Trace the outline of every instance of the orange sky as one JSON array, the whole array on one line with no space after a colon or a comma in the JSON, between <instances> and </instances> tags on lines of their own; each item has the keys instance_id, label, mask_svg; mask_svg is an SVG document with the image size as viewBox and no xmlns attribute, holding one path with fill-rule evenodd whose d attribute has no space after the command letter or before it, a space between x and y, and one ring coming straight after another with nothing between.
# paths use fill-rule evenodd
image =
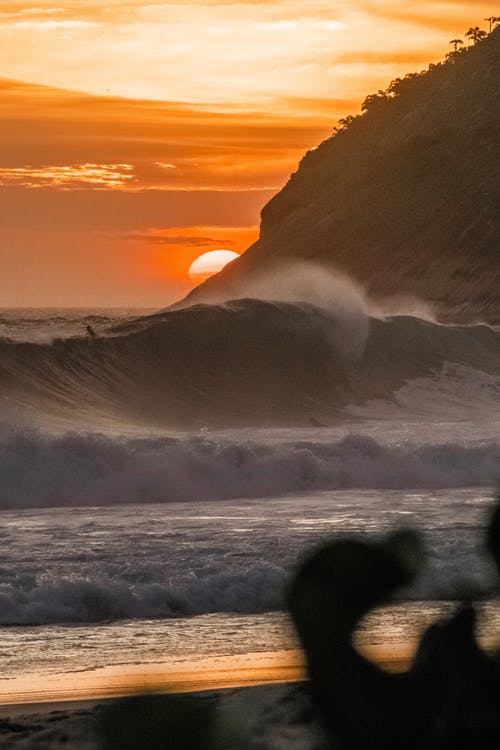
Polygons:
<instances>
[{"instance_id":1,"label":"orange sky","mask_svg":"<svg viewBox=\"0 0 500 750\"><path fill-rule=\"evenodd\" d=\"M105 5L89 0L1 0L0 17L0 306L165 306L191 288L186 269L201 252L222 248L243 251L257 236L260 209L285 182L304 152L329 135L337 118L358 111L361 100L394 78L442 58L454 38L496 12L490 3L423 0L418 3L372 0L263 0L240 2L233 0L191 0L166 3L109 0Z\"/></svg>"}]
</instances>

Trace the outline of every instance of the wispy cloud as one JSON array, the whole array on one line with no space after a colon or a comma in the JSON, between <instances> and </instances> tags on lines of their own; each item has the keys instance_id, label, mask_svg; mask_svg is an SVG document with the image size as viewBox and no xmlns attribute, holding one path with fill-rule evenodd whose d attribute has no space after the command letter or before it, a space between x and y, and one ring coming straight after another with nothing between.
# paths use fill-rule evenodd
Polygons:
<instances>
[{"instance_id":1,"label":"wispy cloud","mask_svg":"<svg viewBox=\"0 0 500 750\"><path fill-rule=\"evenodd\" d=\"M189 268L194 259L202 253L216 249L229 249L241 253L258 239L259 229L256 225L233 226L215 225L194 225L189 227L175 226L154 229L144 232L121 233L109 239L121 242L128 251L141 251L148 260L150 272L153 276L187 278Z\"/></svg>"},{"instance_id":2,"label":"wispy cloud","mask_svg":"<svg viewBox=\"0 0 500 750\"><path fill-rule=\"evenodd\" d=\"M121 236L124 240L136 242L140 241L150 245L178 247L177 246L198 248L231 247L235 244L234 240L222 237L218 238L203 236L168 236L156 235L147 233L143 234L137 234L131 233Z\"/></svg>"},{"instance_id":3,"label":"wispy cloud","mask_svg":"<svg viewBox=\"0 0 500 750\"><path fill-rule=\"evenodd\" d=\"M67 190L81 188L92 189L115 189L125 187L135 180L133 172L133 166L129 164L98 164L89 163L72 165L34 167L30 166L7 168L0 168L0 186L5 187L10 186L32 188L53 187Z\"/></svg>"},{"instance_id":4,"label":"wispy cloud","mask_svg":"<svg viewBox=\"0 0 500 750\"><path fill-rule=\"evenodd\" d=\"M150 189L166 191L242 191L278 189L295 169L302 153L331 134L331 123L348 111L346 102L283 102L283 110L307 108L312 113L306 119L253 112L218 112L202 107L86 95L0 79L0 144L0 182L4 185L50 185L64 189L75 188L86 182L93 188L110 188L129 192Z\"/></svg>"},{"instance_id":5,"label":"wispy cloud","mask_svg":"<svg viewBox=\"0 0 500 750\"><path fill-rule=\"evenodd\" d=\"M19 29L24 30L38 31L71 30L86 30L98 26L98 22L82 20L48 19L44 19L18 20L9 23L11 30Z\"/></svg>"},{"instance_id":6,"label":"wispy cloud","mask_svg":"<svg viewBox=\"0 0 500 750\"><path fill-rule=\"evenodd\" d=\"M159 229L152 229L146 232L129 232L112 235L124 241L143 244L142 245L176 249L180 247L197 250L198 249L229 248L241 251L257 239L259 230L258 225L248 226L203 226L181 227L171 227Z\"/></svg>"},{"instance_id":7,"label":"wispy cloud","mask_svg":"<svg viewBox=\"0 0 500 750\"><path fill-rule=\"evenodd\" d=\"M0 19L31 16L44 16L65 13L65 9L60 7L24 7L22 8L14 8L10 10L6 10L0 11Z\"/></svg>"},{"instance_id":8,"label":"wispy cloud","mask_svg":"<svg viewBox=\"0 0 500 750\"><path fill-rule=\"evenodd\" d=\"M3 74L11 77L101 94L215 105L260 107L277 112L285 99L359 99L389 83L390 79L407 73L413 64L419 65L424 52L429 63L445 55L449 39L463 32L466 23L480 23L491 11L491 6L481 0L473 4L457 0L422 0L418 6L409 0L338 0L334 3L329 0L187 0L151 4L141 0L110 0L104 6L93 0L31 0L31 4L15 0L2 4L0 28ZM380 63L374 66L370 55Z\"/></svg>"}]
</instances>

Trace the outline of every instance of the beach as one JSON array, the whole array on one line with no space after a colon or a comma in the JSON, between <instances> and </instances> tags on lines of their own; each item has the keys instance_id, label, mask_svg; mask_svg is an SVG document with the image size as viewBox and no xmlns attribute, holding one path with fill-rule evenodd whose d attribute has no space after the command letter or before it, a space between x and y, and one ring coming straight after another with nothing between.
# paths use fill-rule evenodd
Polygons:
<instances>
[{"instance_id":1,"label":"beach","mask_svg":"<svg viewBox=\"0 0 500 750\"><path fill-rule=\"evenodd\" d=\"M0 680L0 748L22 750L98 750L100 726L109 711L120 704L120 699L138 695L185 695L201 705L210 705L226 721L241 723L241 732L235 748L260 748L266 750L323 748L324 739L320 722L311 703L303 654L299 648L270 652L258 652L188 660L181 658L143 664L132 662L85 671L13 677ZM355 642L360 653L387 672L403 672L409 668L422 630L436 618L454 610L450 602L418 613L413 612L414 629L410 638L401 636L401 622L413 616L401 606L370 618L357 634ZM500 617L497 606L482 612L480 642L486 650L493 650L498 644L495 633ZM389 620L396 624L392 632L386 629Z\"/></svg>"},{"instance_id":2,"label":"beach","mask_svg":"<svg viewBox=\"0 0 500 750\"><path fill-rule=\"evenodd\" d=\"M299 719L310 699L299 686L306 677L303 656L299 650L281 652L248 654L238 658L223 657L178 665L166 663L122 669L104 668L90 675L60 675L37 684L32 677L13 679L9 691L0 694L0 747L28 750L57 750L61 748L97 750L100 721L115 699L137 694L162 693L183 694L214 706L223 714L229 712L240 717L245 716L242 743L259 736L260 747L279 747L280 737L286 737L292 748L309 747L318 729L315 723ZM402 671L407 665L411 654L409 645L389 648L365 647L365 653L378 661L383 668Z\"/></svg>"}]
</instances>

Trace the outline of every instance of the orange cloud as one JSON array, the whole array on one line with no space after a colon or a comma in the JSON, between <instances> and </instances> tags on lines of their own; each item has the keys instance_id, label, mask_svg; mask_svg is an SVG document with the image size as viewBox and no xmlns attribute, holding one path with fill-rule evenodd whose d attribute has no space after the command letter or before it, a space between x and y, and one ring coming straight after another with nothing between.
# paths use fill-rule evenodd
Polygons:
<instances>
[{"instance_id":1,"label":"orange cloud","mask_svg":"<svg viewBox=\"0 0 500 750\"><path fill-rule=\"evenodd\" d=\"M393 22L399 22L409 26L413 26L450 33L454 30L459 34L472 25L481 25L484 18L491 14L492 8L491 3L483 2L468 3L455 0L445 0L421 2L420 4L412 3L404 3L380 2L376 0L365 5L366 10L375 17L381 18Z\"/></svg>"},{"instance_id":2,"label":"orange cloud","mask_svg":"<svg viewBox=\"0 0 500 750\"><path fill-rule=\"evenodd\" d=\"M78 170L85 182L82 165L112 166L113 174L107 176L109 187L127 189L162 188L172 190L194 189L233 190L278 189L294 169L301 154L332 132L323 115L291 119L256 112L214 111L198 106L93 96L0 79L0 137L3 147L0 156L0 168L27 171L3 173L9 184L29 176L26 165L37 171L37 184L55 184L55 173L46 170L65 166L65 187L78 184Z\"/></svg>"},{"instance_id":3,"label":"orange cloud","mask_svg":"<svg viewBox=\"0 0 500 750\"><path fill-rule=\"evenodd\" d=\"M259 211L295 170L302 155L330 135L337 119L358 111L364 96L388 85L390 80L445 56L449 40L492 13L486 5L448 0L422 0L418 6L408 0L337 0L194 0L170 3L112 0L103 5L95 0L5 0L0 10L0 42L4 80L0 79L0 288L3 304L164 304L188 290L187 267L198 253L219 247L241 251L256 239Z\"/></svg>"},{"instance_id":4,"label":"orange cloud","mask_svg":"<svg viewBox=\"0 0 500 750\"><path fill-rule=\"evenodd\" d=\"M64 189L77 188L113 189L126 187L132 181L136 179L133 173L133 166L128 164L89 164L61 166L44 166L37 168L31 166L7 168L0 168L0 187L11 186L34 188L51 186Z\"/></svg>"},{"instance_id":5,"label":"orange cloud","mask_svg":"<svg viewBox=\"0 0 500 750\"><path fill-rule=\"evenodd\" d=\"M469 3L457 0L422 0L418 5L408 0L336 0L269 0L261 2L229 2L222 0L150 3L143 0L113 1L102 5L92 0L63 0L57 3L36 0L32 3L4 2L0 20L0 42L4 76L85 91L146 99L187 101L278 112L280 97L350 98L354 92L362 96L386 83L381 76L394 77L409 71L398 68L398 55L430 51L432 60L444 53L448 39L492 13L485 3ZM389 70L381 72L369 66L341 68L336 62L344 56L361 54L367 50L384 53ZM289 115L300 114L290 109Z\"/></svg>"},{"instance_id":6,"label":"orange cloud","mask_svg":"<svg viewBox=\"0 0 500 750\"><path fill-rule=\"evenodd\" d=\"M257 238L258 226L211 226L177 227L129 233L108 231L78 230L63 222L59 226L34 229L21 228L11 229L3 224L3 215L0 219L2 250L0 254L0 282L5 281L2 290L2 306L83 306L162 307L183 297L193 286L187 274L191 262L206 250L224 248L241 252ZM74 197L79 194L69 192L60 195ZM223 215L231 214L226 210Z\"/></svg>"},{"instance_id":7,"label":"orange cloud","mask_svg":"<svg viewBox=\"0 0 500 750\"><path fill-rule=\"evenodd\" d=\"M199 256L208 251L216 249L226 249L241 253L257 240L259 235L259 226L195 226L187 228L175 227L154 230L140 235L130 234L126 236L127 241L143 247L147 258L147 264L143 256L138 272L149 276L184 282L188 282L188 270L192 262Z\"/></svg>"}]
</instances>

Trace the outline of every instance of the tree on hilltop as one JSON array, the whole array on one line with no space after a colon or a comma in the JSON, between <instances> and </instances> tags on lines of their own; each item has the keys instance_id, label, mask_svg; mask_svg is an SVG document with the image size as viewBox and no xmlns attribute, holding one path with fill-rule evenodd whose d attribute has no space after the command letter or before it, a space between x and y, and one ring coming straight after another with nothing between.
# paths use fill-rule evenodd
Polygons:
<instances>
[{"instance_id":1,"label":"tree on hilltop","mask_svg":"<svg viewBox=\"0 0 500 750\"><path fill-rule=\"evenodd\" d=\"M490 17L483 19L489 23L489 33L491 33L492 29L495 24L500 23L500 17L492 16L490 16Z\"/></svg>"},{"instance_id":2,"label":"tree on hilltop","mask_svg":"<svg viewBox=\"0 0 500 750\"><path fill-rule=\"evenodd\" d=\"M471 27L465 34L466 37L473 41L474 44L476 44L487 36L487 34L484 30L480 29L477 25L476 27Z\"/></svg>"},{"instance_id":3,"label":"tree on hilltop","mask_svg":"<svg viewBox=\"0 0 500 750\"><path fill-rule=\"evenodd\" d=\"M361 108L363 112L373 109L379 105L389 97L387 95L385 91L379 90L376 94L368 95L362 103Z\"/></svg>"},{"instance_id":4,"label":"tree on hilltop","mask_svg":"<svg viewBox=\"0 0 500 750\"><path fill-rule=\"evenodd\" d=\"M449 44L454 44L454 50L456 53L458 46L463 44L463 40L459 39L454 39L449 42Z\"/></svg>"},{"instance_id":5,"label":"tree on hilltop","mask_svg":"<svg viewBox=\"0 0 500 750\"><path fill-rule=\"evenodd\" d=\"M349 115L344 118L339 118L337 125L334 129L334 133L336 134L341 132L345 132L356 118L354 115Z\"/></svg>"}]
</instances>

